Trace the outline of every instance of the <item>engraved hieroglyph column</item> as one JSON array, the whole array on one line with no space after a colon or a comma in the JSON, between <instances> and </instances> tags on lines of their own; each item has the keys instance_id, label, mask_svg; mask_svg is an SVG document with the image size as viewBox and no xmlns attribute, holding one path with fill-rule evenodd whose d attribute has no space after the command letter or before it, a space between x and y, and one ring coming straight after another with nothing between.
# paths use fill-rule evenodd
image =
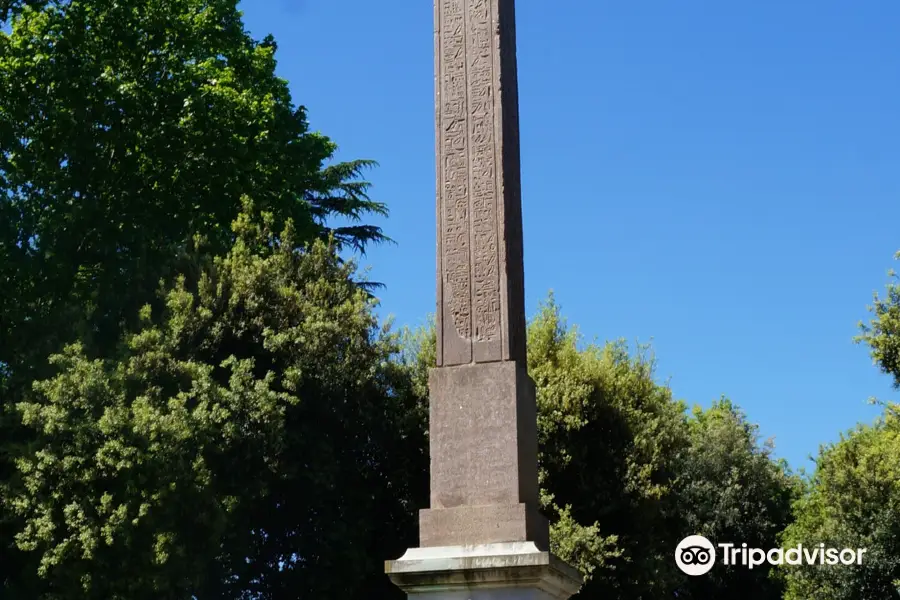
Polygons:
<instances>
[{"instance_id":1,"label":"engraved hieroglyph column","mask_svg":"<svg viewBox=\"0 0 900 600\"><path fill-rule=\"evenodd\" d=\"M514 1L510 0L437 0L435 9L436 38L436 103L438 258L437 365L444 366L509 360L525 363L525 331L517 78Z\"/></svg>"},{"instance_id":2,"label":"engraved hieroglyph column","mask_svg":"<svg viewBox=\"0 0 900 600\"><path fill-rule=\"evenodd\" d=\"M437 225L437 368L430 370L430 508L420 511L420 545L396 561L388 561L386 569L392 580L412 597L455 600L507 599L560 600L574 594L581 584L578 573L549 554L549 525L539 511L535 386L526 371L526 349L515 20L514 0L435 0L435 18Z\"/></svg>"}]
</instances>

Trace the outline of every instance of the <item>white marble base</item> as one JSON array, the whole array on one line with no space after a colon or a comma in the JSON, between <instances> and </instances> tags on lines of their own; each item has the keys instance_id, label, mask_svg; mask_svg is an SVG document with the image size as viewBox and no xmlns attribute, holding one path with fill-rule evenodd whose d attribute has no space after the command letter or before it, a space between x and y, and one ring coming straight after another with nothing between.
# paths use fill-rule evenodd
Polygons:
<instances>
[{"instance_id":1,"label":"white marble base","mask_svg":"<svg viewBox=\"0 0 900 600\"><path fill-rule=\"evenodd\" d=\"M531 541L473 546L459 546L409 549L399 560L386 562L386 571L393 583L405 591L411 600L564 600L578 592L583 580L576 570L549 553L539 550Z\"/></svg>"}]
</instances>

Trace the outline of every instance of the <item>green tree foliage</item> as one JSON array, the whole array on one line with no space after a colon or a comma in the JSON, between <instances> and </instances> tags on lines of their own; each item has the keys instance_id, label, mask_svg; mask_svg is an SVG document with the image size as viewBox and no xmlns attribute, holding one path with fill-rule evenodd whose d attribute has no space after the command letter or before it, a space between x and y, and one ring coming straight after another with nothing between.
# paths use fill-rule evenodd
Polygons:
<instances>
[{"instance_id":1,"label":"green tree foliage","mask_svg":"<svg viewBox=\"0 0 900 600\"><path fill-rule=\"evenodd\" d=\"M186 248L196 234L204 237L210 252L223 254L234 240L229 227L241 209L240 197L249 193L259 208L272 213L279 227L292 219L300 241L333 235L338 243L360 247L384 237L378 228L357 224L331 229L325 222L331 215L356 219L385 208L367 197L367 184L357 176L370 163L361 161L325 166L336 149L330 140L309 130L304 109L293 106L286 82L275 75L275 44L271 37L257 43L246 33L235 0L58 0L7 2L0 5L0 15L10 20L11 33L0 33L0 291L0 356L8 386L25 386L42 372L49 354L78 339L89 354L108 350L118 339L122 324L133 324L140 307L154 296L159 280L178 271Z\"/></svg>"},{"instance_id":2,"label":"green tree foliage","mask_svg":"<svg viewBox=\"0 0 900 600\"><path fill-rule=\"evenodd\" d=\"M191 245L197 235L204 240L202 254L224 256L236 239L230 226L240 212L242 196L251 196L257 208L271 214L276 232L291 220L298 248L311 239L332 240L337 247L358 250L385 239L380 229L359 221L371 214L385 214L385 206L371 200L362 173L370 161L334 163L335 143L310 129L304 108L294 106L286 82L275 75L275 43L270 37L258 42L246 33L235 0L0 0L0 441L0 578L11 597L27 597L15 590L34 569L12 545L20 526L3 500L18 484L13 457L32 450L35 440L19 427L15 404L30 401L33 381L51 378L60 368L81 369L79 360L115 358L124 331L140 328L139 309L149 302L155 315L165 308L157 294L160 283L196 267ZM71 343L80 344L80 353L62 352ZM47 358L60 353L54 365Z\"/></svg>"},{"instance_id":3,"label":"green tree foliage","mask_svg":"<svg viewBox=\"0 0 900 600\"><path fill-rule=\"evenodd\" d=\"M841 565L791 566L782 569L787 585L786 600L839 600L900 599L900 412L896 406L887 405L883 416L873 426L861 425L845 435L836 443L823 447L818 455L816 473L809 483L810 491L796 506L796 521L784 533L785 546L796 546L799 542L808 547L824 543L828 548L867 548L862 565L850 567Z\"/></svg>"},{"instance_id":4,"label":"green tree foliage","mask_svg":"<svg viewBox=\"0 0 900 600\"><path fill-rule=\"evenodd\" d=\"M654 382L652 356L643 351L631 357L623 343L580 346L578 330L567 327L552 297L530 325L528 338L529 372L537 385L541 476L546 511L552 520L554 551L592 577L578 598L637 598L663 594L674 586L673 540L681 533L677 504L672 485L689 442L682 404L673 400L669 389Z\"/></svg>"},{"instance_id":5,"label":"green tree foliage","mask_svg":"<svg viewBox=\"0 0 900 600\"><path fill-rule=\"evenodd\" d=\"M51 358L57 374L35 384L34 398L19 405L25 425L37 432L36 450L18 461L24 484L11 502L26 524L16 539L20 548L37 554L44 584L39 598L60 599L252 598L256 599L389 597L379 560L415 543L414 508L427 498L427 459L421 423L414 420L416 396L394 360L398 338L378 328L369 296L355 284L352 270L322 241L298 253L290 222L282 234L272 235L275 219L265 214L263 227L244 214L236 223L237 241L230 253L201 266L198 278L182 277L164 294L164 310L156 315L146 306L139 330L126 336L115 359L90 359L78 344Z\"/></svg>"},{"instance_id":6,"label":"green tree foliage","mask_svg":"<svg viewBox=\"0 0 900 600\"><path fill-rule=\"evenodd\" d=\"M786 463L773 459L774 446L771 441L760 442L758 427L748 422L745 414L729 400L723 398L705 411L695 407L690 424L691 442L679 479L680 511L685 521L685 531L704 536L716 543L747 543L749 547L765 549L778 547L778 536L793 519L792 504L802 491L799 479L788 470ZM773 575L768 564L751 570L716 568L703 577L687 578L678 596L700 599L781 599L784 585Z\"/></svg>"},{"instance_id":7,"label":"green tree foliage","mask_svg":"<svg viewBox=\"0 0 900 600\"><path fill-rule=\"evenodd\" d=\"M890 280L885 296L874 295L874 304L869 308L873 316L868 325L860 323L861 334L856 338L858 342L866 344L869 348L874 362L882 371L893 378L894 387L900 389L900 276L892 269L889 273ZM900 260L900 251L895 256L895 260Z\"/></svg>"},{"instance_id":8,"label":"green tree foliage","mask_svg":"<svg viewBox=\"0 0 900 600\"><path fill-rule=\"evenodd\" d=\"M842 436L838 442L820 448L815 475L808 481L808 492L795 508L796 522L784 533L785 543L812 545L823 543L830 547L867 548L862 566L851 568L840 566L794 567L782 569L788 586L787 600L799 600L813 597L824 600L900 599L900 407L890 402L884 404L884 414L872 425L861 425ZM895 387L900 389L900 282L896 273L891 270L886 296L875 295L869 324L860 324L861 333L856 340L868 346L873 360L882 372L891 376Z\"/></svg>"}]
</instances>

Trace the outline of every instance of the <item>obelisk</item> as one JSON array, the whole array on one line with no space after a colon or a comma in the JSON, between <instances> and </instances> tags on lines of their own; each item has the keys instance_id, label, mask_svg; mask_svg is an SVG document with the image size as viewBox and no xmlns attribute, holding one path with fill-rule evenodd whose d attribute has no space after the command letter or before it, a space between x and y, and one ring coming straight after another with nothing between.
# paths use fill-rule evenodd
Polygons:
<instances>
[{"instance_id":1,"label":"obelisk","mask_svg":"<svg viewBox=\"0 0 900 600\"><path fill-rule=\"evenodd\" d=\"M515 19L514 0L435 0L435 18L437 226L437 367L430 372L430 509L420 511L420 546L409 550L400 560L386 562L386 573L412 598L476 600L490 598L547 600L568 598L581 587L578 572L549 554L549 526L539 510L535 387L526 370L526 351Z\"/></svg>"}]
</instances>

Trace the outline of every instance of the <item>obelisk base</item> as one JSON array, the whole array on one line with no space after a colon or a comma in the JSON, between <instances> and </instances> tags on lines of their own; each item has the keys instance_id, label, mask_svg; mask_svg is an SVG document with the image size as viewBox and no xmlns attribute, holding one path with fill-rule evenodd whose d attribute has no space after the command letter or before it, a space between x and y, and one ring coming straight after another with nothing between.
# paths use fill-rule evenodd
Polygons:
<instances>
[{"instance_id":1,"label":"obelisk base","mask_svg":"<svg viewBox=\"0 0 900 600\"><path fill-rule=\"evenodd\" d=\"M547 519L535 508L521 503L478 506L464 506L451 509L424 509L420 511L420 547L431 547L493 544L507 542L532 542L541 550L549 550L549 525Z\"/></svg>"},{"instance_id":2,"label":"obelisk base","mask_svg":"<svg viewBox=\"0 0 900 600\"><path fill-rule=\"evenodd\" d=\"M464 365L432 369L429 374L430 398L429 436L430 442L430 508L420 511L420 547L492 544L504 542L535 542L541 550L548 550L549 525L539 511L537 420L535 387L524 366L511 361Z\"/></svg>"},{"instance_id":3,"label":"obelisk base","mask_svg":"<svg viewBox=\"0 0 900 600\"><path fill-rule=\"evenodd\" d=\"M508 542L475 546L452 546L409 549L399 560L386 562L386 571L393 583L403 590L411 600L566 600L579 591L582 581L579 572L549 553L541 550L531 542Z\"/></svg>"}]
</instances>

